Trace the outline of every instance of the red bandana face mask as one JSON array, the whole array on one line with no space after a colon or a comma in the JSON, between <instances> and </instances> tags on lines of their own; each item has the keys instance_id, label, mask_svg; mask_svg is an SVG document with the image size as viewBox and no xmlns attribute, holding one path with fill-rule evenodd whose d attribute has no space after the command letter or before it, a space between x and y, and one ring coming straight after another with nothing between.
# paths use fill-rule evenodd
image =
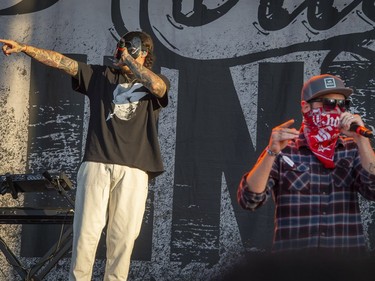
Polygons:
<instances>
[{"instance_id":1,"label":"red bandana face mask","mask_svg":"<svg viewBox=\"0 0 375 281\"><path fill-rule=\"evenodd\" d=\"M340 113L334 112L332 113L323 111L323 108L316 108L311 110L308 112L303 114L303 122L302 129L311 150L314 154L322 163L326 168L334 168L335 166L334 162L333 162L335 147L340 131Z\"/></svg>"}]
</instances>

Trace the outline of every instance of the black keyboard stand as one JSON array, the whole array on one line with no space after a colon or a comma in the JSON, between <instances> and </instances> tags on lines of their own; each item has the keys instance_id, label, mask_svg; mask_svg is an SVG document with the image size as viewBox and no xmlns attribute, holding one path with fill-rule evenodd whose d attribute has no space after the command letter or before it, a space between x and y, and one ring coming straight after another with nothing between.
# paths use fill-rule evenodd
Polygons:
<instances>
[{"instance_id":1,"label":"black keyboard stand","mask_svg":"<svg viewBox=\"0 0 375 281\"><path fill-rule=\"evenodd\" d=\"M9 248L3 239L0 236L0 250L2 251L8 262L10 264L23 280L28 280L26 279L27 275L27 272L23 267L19 260Z\"/></svg>"},{"instance_id":2,"label":"black keyboard stand","mask_svg":"<svg viewBox=\"0 0 375 281\"><path fill-rule=\"evenodd\" d=\"M0 236L0 250L2 251L8 262L18 274L24 281L41 281L45 277L61 258L63 258L67 252L69 252L72 246L72 239L73 227L70 225L65 231L62 236L60 240L53 245L48 251L33 267L28 270L23 266L19 260L6 244L4 240Z\"/></svg>"},{"instance_id":3,"label":"black keyboard stand","mask_svg":"<svg viewBox=\"0 0 375 281\"><path fill-rule=\"evenodd\" d=\"M68 195L66 190L71 189L71 184L68 178L63 173L56 178L52 178L47 172L42 174L53 188L51 189L56 191L67 200L73 209L70 208L69 217L67 213L66 219L48 218L50 211L46 213L46 217L39 217L39 220L32 216L32 212L27 208L20 208L22 212L16 211L13 213L3 212L7 218L0 220L6 223L15 224L62 224L63 230L66 225L69 226L63 231L58 240L39 260L35 265L30 268L26 268L20 261L7 245L4 240L0 237L0 249L3 253L7 261L24 281L39 281L46 280L44 278L57 263L62 258L71 250L73 239L73 232L72 219L74 212L74 200ZM3 185L1 194L10 193L15 200L18 192L26 192L18 190L21 186L18 181L13 182L12 176L8 174L5 176L6 180L2 182ZM23 214L23 216L17 216L16 218L12 218L12 214L16 215L19 213ZM38 181L33 184L39 188ZM2 208L10 210L13 208ZM56 209L58 215L60 211ZM47 210L45 209L40 209L40 211ZM22 182L22 184L27 184L26 182ZM0 211L0 216L2 215Z\"/></svg>"}]
</instances>

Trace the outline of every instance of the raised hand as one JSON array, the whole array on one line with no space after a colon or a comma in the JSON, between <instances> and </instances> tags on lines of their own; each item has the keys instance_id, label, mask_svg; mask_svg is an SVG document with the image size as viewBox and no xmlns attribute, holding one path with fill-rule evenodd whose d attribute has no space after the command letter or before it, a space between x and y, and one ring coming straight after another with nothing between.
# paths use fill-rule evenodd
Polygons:
<instances>
[{"instance_id":1,"label":"raised hand","mask_svg":"<svg viewBox=\"0 0 375 281\"><path fill-rule=\"evenodd\" d=\"M273 152L277 154L278 153L284 148L285 148L289 140L293 139L297 139L299 134L299 131L294 128L289 128L293 123L294 125L294 119L291 119L284 123L274 128L273 128L270 139L268 148Z\"/></svg>"}]
</instances>

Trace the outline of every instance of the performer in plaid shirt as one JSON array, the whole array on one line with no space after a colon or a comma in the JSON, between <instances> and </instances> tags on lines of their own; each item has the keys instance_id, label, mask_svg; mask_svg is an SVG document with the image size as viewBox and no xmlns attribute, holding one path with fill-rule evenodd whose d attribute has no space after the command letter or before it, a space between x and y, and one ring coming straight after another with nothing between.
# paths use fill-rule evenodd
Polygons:
<instances>
[{"instance_id":1,"label":"performer in plaid shirt","mask_svg":"<svg viewBox=\"0 0 375 281\"><path fill-rule=\"evenodd\" d=\"M367 138L353 131L350 124L356 124L365 129L360 116L347 111L349 104L348 96L352 93L352 89L345 87L344 82L335 76L325 74L313 77L305 83L301 93L301 105L303 117L302 125L299 131L290 127L295 121L290 120L272 130L268 146L261 155L252 170L244 175L238 189L238 202L245 209L254 210L262 206L272 194L276 207L273 252L302 249L329 249L339 253L363 252L367 249L361 220L358 193L368 200L375 200L375 156L368 137L372 137L371 131L367 131Z\"/></svg>"}]
</instances>

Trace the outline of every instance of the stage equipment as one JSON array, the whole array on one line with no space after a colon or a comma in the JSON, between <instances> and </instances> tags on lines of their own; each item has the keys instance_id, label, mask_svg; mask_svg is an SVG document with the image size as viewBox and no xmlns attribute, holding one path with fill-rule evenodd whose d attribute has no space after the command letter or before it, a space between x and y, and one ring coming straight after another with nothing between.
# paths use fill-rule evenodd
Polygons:
<instances>
[{"instance_id":1,"label":"stage equipment","mask_svg":"<svg viewBox=\"0 0 375 281\"><path fill-rule=\"evenodd\" d=\"M66 175L62 172L57 175L52 175L47 171L40 174L10 174L0 175L0 193L3 195L10 193L14 199L17 199L19 193L33 192L56 192L66 199L70 206L70 208L10 207L0 207L0 224L62 224L61 234L58 240L32 268L25 268L24 266L7 245L4 240L0 237L0 248L9 263L24 281L41 281L65 254L70 251L72 244L72 239L73 229L72 225L74 214L74 200L67 192L73 189L73 184ZM68 223L68 227L64 226Z\"/></svg>"}]
</instances>

